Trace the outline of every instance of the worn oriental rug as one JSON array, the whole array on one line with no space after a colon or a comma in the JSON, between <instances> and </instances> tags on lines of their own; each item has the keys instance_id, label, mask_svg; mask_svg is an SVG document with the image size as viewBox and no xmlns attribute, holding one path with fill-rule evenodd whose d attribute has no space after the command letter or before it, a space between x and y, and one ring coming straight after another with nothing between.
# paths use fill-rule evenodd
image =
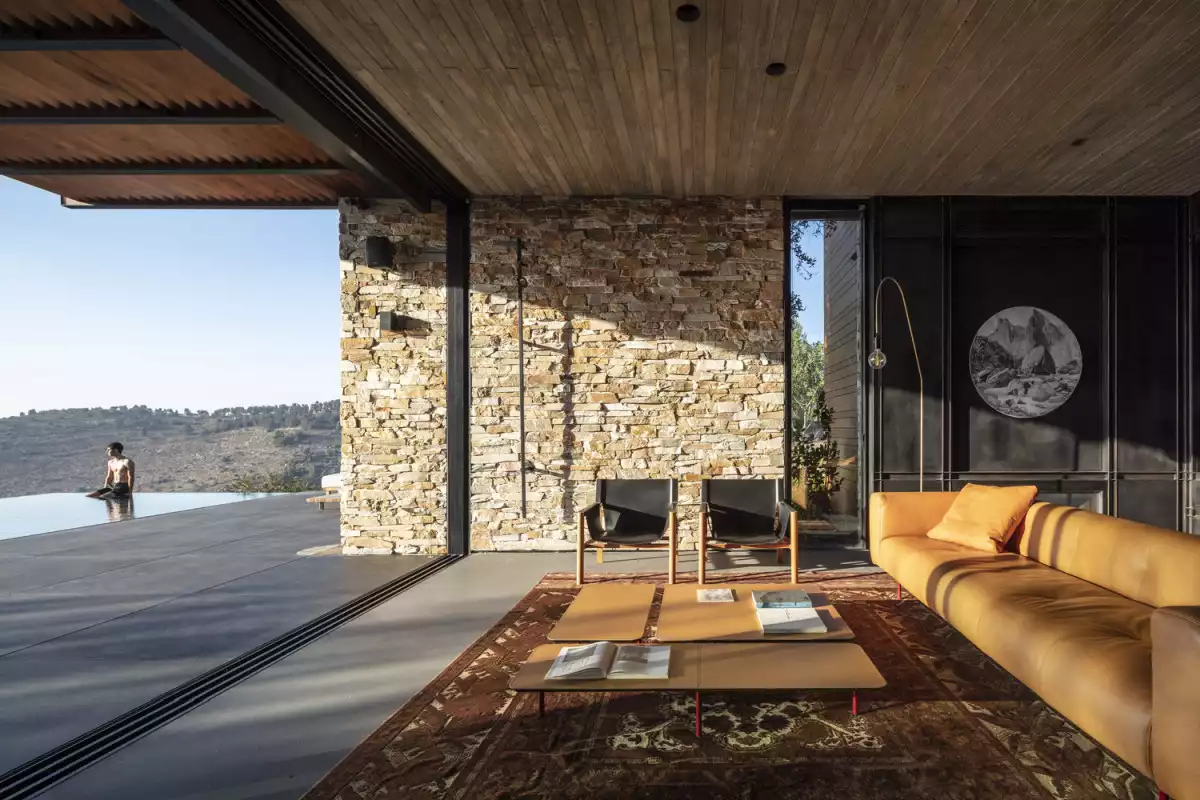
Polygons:
<instances>
[{"instance_id":1,"label":"worn oriental rug","mask_svg":"<svg viewBox=\"0 0 1200 800\"><path fill-rule=\"evenodd\" d=\"M546 717L538 719L536 694L518 696L507 689L508 680L563 613L576 592L572 575L550 573L516 607L310 790L304 800L550 798L737 798L882 800L886 798L1000 800L1031 798L1155 798L1152 783L1075 728L913 597L896 600L894 584L887 576L838 573L805 576L825 588L888 683L886 689L860 693L860 715L851 716L849 692L709 694L703 701L703 738L694 737L694 703L691 694L562 693L546 695ZM598 580L664 583L664 574L605 575ZM778 581L778 573L734 576L730 582ZM658 603L647 626L653 636Z\"/></svg>"}]
</instances>

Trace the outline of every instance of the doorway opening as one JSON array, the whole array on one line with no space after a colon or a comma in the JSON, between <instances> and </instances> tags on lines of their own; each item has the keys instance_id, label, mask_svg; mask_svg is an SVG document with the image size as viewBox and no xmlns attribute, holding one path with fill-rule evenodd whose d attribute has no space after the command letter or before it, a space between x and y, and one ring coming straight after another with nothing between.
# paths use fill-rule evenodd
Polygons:
<instances>
[{"instance_id":1,"label":"doorway opening","mask_svg":"<svg viewBox=\"0 0 1200 800\"><path fill-rule=\"evenodd\" d=\"M787 291L788 453L787 463L793 503L800 509L805 535L820 537L822 546L859 546L862 541L863 486L860 482L860 458L864 418L862 368L863 213L857 203L838 208L791 207L788 216L789 234Z\"/></svg>"}]
</instances>

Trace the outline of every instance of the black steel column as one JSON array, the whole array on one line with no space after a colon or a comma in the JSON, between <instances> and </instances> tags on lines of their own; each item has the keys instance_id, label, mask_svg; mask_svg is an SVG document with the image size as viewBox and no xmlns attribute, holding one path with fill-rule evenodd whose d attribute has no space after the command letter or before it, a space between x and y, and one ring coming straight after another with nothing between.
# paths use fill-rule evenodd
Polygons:
<instances>
[{"instance_id":1,"label":"black steel column","mask_svg":"<svg viewBox=\"0 0 1200 800\"><path fill-rule=\"evenodd\" d=\"M470 205L466 202L457 201L447 204L447 232L446 282L447 296L446 337L447 343L446 382L447 404L446 410L448 552L453 555L468 553L470 548L470 446L469 438L470 390L469 354L470 340L469 289L470 243Z\"/></svg>"}]
</instances>

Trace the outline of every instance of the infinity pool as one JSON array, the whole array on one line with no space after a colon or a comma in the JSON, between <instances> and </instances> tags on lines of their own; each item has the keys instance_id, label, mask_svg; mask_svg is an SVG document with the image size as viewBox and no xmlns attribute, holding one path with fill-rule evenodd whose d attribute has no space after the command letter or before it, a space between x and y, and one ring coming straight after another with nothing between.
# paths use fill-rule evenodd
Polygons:
<instances>
[{"instance_id":1,"label":"infinity pool","mask_svg":"<svg viewBox=\"0 0 1200 800\"><path fill-rule=\"evenodd\" d=\"M266 493L245 493L213 492L209 493L136 493L130 498L119 500L105 500L89 498L81 494L56 493L8 498L0 498L0 540L150 516L271 496Z\"/></svg>"}]
</instances>

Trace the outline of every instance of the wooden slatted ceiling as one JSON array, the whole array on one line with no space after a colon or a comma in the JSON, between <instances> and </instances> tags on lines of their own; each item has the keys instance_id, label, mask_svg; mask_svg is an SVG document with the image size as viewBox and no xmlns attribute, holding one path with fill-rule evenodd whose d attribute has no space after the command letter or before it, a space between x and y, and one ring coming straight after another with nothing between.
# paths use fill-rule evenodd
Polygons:
<instances>
[{"instance_id":1,"label":"wooden slatted ceiling","mask_svg":"<svg viewBox=\"0 0 1200 800\"><path fill-rule=\"evenodd\" d=\"M828 195L933 194L1192 194L1200 186L1200 3L1193 0L696 0L703 17L691 25L675 19L676 0L280 0L295 17L476 194ZM767 77L764 67L775 60L789 65L783 77Z\"/></svg>"},{"instance_id":2,"label":"wooden slatted ceiling","mask_svg":"<svg viewBox=\"0 0 1200 800\"><path fill-rule=\"evenodd\" d=\"M0 106L75 107L253 107L250 98L189 53L182 51L54 51L46 52L0 52ZM73 163L116 164L183 161L256 161L318 164L330 161L325 153L284 125L192 125L0 125L0 161L11 163ZM77 200L96 202L278 202L293 203L334 202L338 196L370 193L360 179L348 173L328 176L294 175L137 175L95 176L39 175L19 177L25 182ZM80 28L142 24L119 0L4 0L0 9L0 23L10 25Z\"/></svg>"},{"instance_id":3,"label":"wooden slatted ceiling","mask_svg":"<svg viewBox=\"0 0 1200 800\"><path fill-rule=\"evenodd\" d=\"M137 22L137 17L118 0L5 0L0 9L0 23L32 25L75 25L94 25L133 24Z\"/></svg>"},{"instance_id":4,"label":"wooden slatted ceiling","mask_svg":"<svg viewBox=\"0 0 1200 800\"><path fill-rule=\"evenodd\" d=\"M0 105L146 104L160 106L174 104L207 105L250 105L249 98L190 54L182 51L154 52L0 52Z\"/></svg>"},{"instance_id":5,"label":"wooden slatted ceiling","mask_svg":"<svg viewBox=\"0 0 1200 800\"><path fill-rule=\"evenodd\" d=\"M187 160L193 161L256 160L313 163L325 163L330 161L325 154L302 137L283 126L263 127L240 125L173 126L169 125L46 126L40 125L0 126L0 153L6 162L86 162L143 161L152 156L154 161Z\"/></svg>"},{"instance_id":6,"label":"wooden slatted ceiling","mask_svg":"<svg viewBox=\"0 0 1200 800\"><path fill-rule=\"evenodd\" d=\"M234 205L240 202L274 202L289 203L312 202L343 196L360 196L366 194L365 187L352 172L336 176L265 175L245 176L210 176L188 175L166 176L30 176L20 178L23 182L72 199L94 202L136 203L140 201L223 202Z\"/></svg>"}]
</instances>

